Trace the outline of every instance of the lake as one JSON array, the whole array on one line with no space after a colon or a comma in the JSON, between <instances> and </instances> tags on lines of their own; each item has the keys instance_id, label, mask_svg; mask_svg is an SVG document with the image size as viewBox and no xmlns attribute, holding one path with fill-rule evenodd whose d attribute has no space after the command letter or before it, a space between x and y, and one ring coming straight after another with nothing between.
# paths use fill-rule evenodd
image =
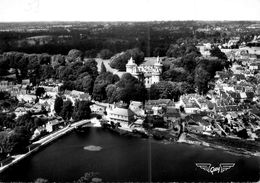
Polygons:
<instances>
[{"instance_id":1,"label":"lake","mask_svg":"<svg viewBox=\"0 0 260 183\"><path fill-rule=\"evenodd\" d=\"M40 177L52 181L64 182L81 181L89 181L93 178L98 178L103 181L154 181L255 181L259 180L260 164L259 157L249 157L233 155L222 150L217 150L200 146L175 143L167 143L150 139L145 139L134 137L121 136L108 130L100 128L87 128L84 132L80 133L76 132L72 132L59 139L46 147L7 170L0 175L0 181L21 181L25 182L32 181ZM212 174L196 166L195 163L211 163L212 166L218 167L220 163L235 163L235 166L222 173L215 172Z\"/></svg>"}]
</instances>

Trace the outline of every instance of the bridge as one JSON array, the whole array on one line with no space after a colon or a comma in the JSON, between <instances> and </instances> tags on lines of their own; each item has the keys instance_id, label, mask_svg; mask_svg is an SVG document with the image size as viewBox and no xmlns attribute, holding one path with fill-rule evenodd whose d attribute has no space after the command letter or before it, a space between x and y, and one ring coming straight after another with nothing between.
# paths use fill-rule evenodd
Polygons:
<instances>
[{"instance_id":1,"label":"bridge","mask_svg":"<svg viewBox=\"0 0 260 183\"><path fill-rule=\"evenodd\" d=\"M56 132L50 134L44 137L39 140L34 142L29 146L28 147L28 152L24 154L22 154L11 156L12 160L10 163L6 164L1 163L0 169L0 173L7 169L8 168L22 160L30 155L34 152L39 150L42 146L46 145L64 135L76 128L81 126L87 124L91 123L91 119L87 120L82 120L74 123L56 131Z\"/></svg>"}]
</instances>

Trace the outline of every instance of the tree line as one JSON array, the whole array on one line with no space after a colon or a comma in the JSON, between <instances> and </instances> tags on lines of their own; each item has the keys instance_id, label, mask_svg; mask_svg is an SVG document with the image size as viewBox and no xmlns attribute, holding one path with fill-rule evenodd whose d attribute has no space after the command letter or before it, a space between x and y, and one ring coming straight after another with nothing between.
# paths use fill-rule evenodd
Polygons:
<instances>
[{"instance_id":1,"label":"tree line","mask_svg":"<svg viewBox=\"0 0 260 183\"><path fill-rule=\"evenodd\" d=\"M83 60L83 53L79 50L73 49L69 51L67 55L55 55L51 56L47 54L27 54L16 52L10 52L4 53L0 59L0 65L2 70L1 75L8 74L11 68L13 69L18 82L25 78L30 78L34 85L40 84L39 82L48 78L53 78L58 79L63 82L62 90L76 90L83 91L92 95L93 99L100 101L104 101L113 102L121 100L128 102L131 100L144 100L150 97L153 99L160 98L173 98L177 100L181 94L188 93L197 92L204 95L210 88L210 82L214 80L215 72L229 67L230 65L225 54L217 47L213 47L211 51L211 58L206 58L202 57L199 51L196 47L196 42L191 39L181 39L177 41L177 44L170 45L167 51L167 55L162 62L163 65L162 82L152 85L150 93L144 89L143 82L128 74L124 75L121 79L118 76L108 72L103 63L101 65L101 72L98 74L97 63L94 59L87 59ZM144 54L139 48L133 48L117 54L111 58L110 66L121 71L125 71L125 66L131 56L135 60L137 64L141 64L144 60ZM140 92L144 95L139 96L138 92ZM151 95L146 94L151 93Z\"/></svg>"}]
</instances>

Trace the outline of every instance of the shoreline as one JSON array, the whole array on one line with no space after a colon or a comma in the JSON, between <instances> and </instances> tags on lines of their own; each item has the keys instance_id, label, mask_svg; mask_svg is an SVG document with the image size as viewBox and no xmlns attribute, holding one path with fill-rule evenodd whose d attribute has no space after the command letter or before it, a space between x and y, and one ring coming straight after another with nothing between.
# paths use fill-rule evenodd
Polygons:
<instances>
[{"instance_id":1,"label":"shoreline","mask_svg":"<svg viewBox=\"0 0 260 183\"><path fill-rule=\"evenodd\" d=\"M244 148L236 149L236 147L226 146L228 145L223 144L219 144L208 142L201 140L190 140L184 139L180 141L177 142L182 143L184 143L194 145L199 145L206 148L208 147L209 148L215 149L222 150L227 153L238 156L243 156L247 157L251 156L258 157L260 158L260 152L253 152L248 150ZM216 142L218 142L218 139L216 139ZM189 138L191 138L190 135Z\"/></svg>"},{"instance_id":2,"label":"shoreline","mask_svg":"<svg viewBox=\"0 0 260 183\"><path fill-rule=\"evenodd\" d=\"M151 134L149 135L148 133L148 138L152 138L157 141L162 142L166 144L176 143L180 143L191 145L199 146L205 148L211 148L211 150L222 150L227 153L237 156L252 157L252 156L255 157L260 158L260 151L258 152L253 152L248 150L244 148L237 149L234 147L228 146L224 144L216 144L198 139L196 140L192 140L188 139L185 137L181 137L177 140L171 140L164 137L161 139L159 139L155 138L155 136ZM134 136L136 137L143 138L142 136L133 132L126 130L125 129L125 133L122 134L120 131L124 130L122 129L112 129L111 127L107 127L104 129L108 129L114 132L116 132L120 135ZM185 134L185 136L187 136L186 132L181 135ZM218 139L215 140L218 141Z\"/></svg>"},{"instance_id":3,"label":"shoreline","mask_svg":"<svg viewBox=\"0 0 260 183\"><path fill-rule=\"evenodd\" d=\"M11 156L13 158L14 158L11 162L5 165L0 167L0 174L17 163L28 157L34 153L38 151L42 148L46 146L54 141L76 129L77 126L80 126L90 122L89 120L83 120L78 122L77 122L63 128L39 140L32 143L31 145L36 145L36 147L35 147L28 152L24 154L20 154Z\"/></svg>"},{"instance_id":4,"label":"shoreline","mask_svg":"<svg viewBox=\"0 0 260 183\"><path fill-rule=\"evenodd\" d=\"M238 156L244 156L248 157L252 156L256 157L260 157L260 152L253 153L244 149L241 149L244 151L239 151L233 148L229 148L224 146L225 145L217 145L210 143L202 141L197 140L187 140L186 137L181 138L181 137L177 140L171 140L164 138L159 140L159 139L154 138L154 135L150 134L150 136L148 133L147 137L142 136L141 134L135 133L132 131L124 129L113 129L110 127L103 127L99 121L97 120L93 121L83 120L81 121L65 127L44 138L32 143L33 144L40 144L25 154L23 154L12 156L15 159L10 163L1 167L0 168L0 174L17 163L18 163L24 159L35 153L40 150L40 149L45 147L56 140L74 130L79 126L91 128L100 128L107 129L109 130L118 133L121 137L121 135L132 136L139 138L152 138L156 141L165 143L166 144L176 143L200 146L204 148L210 148L213 150L218 150L216 149L222 150L227 153Z\"/></svg>"}]
</instances>

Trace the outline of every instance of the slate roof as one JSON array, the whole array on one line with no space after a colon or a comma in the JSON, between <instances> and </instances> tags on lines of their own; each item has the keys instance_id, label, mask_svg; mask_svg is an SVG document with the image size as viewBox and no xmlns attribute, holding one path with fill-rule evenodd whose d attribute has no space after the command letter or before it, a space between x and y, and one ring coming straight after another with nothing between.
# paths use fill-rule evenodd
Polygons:
<instances>
[{"instance_id":1,"label":"slate roof","mask_svg":"<svg viewBox=\"0 0 260 183\"><path fill-rule=\"evenodd\" d=\"M173 108L167 108L166 111L165 116L168 117L176 117L176 118L180 117L179 109Z\"/></svg>"},{"instance_id":2,"label":"slate roof","mask_svg":"<svg viewBox=\"0 0 260 183\"><path fill-rule=\"evenodd\" d=\"M122 108L117 107L113 108L111 111L110 109L110 113L118 115L129 116L127 117L132 116L135 114L129 109Z\"/></svg>"}]
</instances>

